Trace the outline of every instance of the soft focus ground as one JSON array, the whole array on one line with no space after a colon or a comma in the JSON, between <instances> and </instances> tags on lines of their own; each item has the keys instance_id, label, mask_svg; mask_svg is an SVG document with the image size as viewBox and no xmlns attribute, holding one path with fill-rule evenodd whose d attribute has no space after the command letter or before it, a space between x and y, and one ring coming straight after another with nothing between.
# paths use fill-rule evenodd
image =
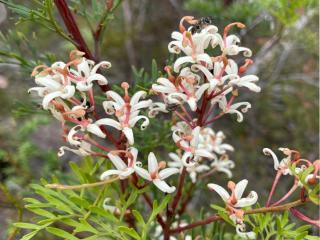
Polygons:
<instances>
[{"instance_id":1,"label":"soft focus ground","mask_svg":"<svg viewBox=\"0 0 320 240\"><path fill-rule=\"evenodd\" d=\"M246 116L243 123L237 123L233 117L228 116L211 127L217 130L223 130L227 137L226 141L236 147L230 158L236 162L235 181L247 177L251 189L256 190L264 201L274 173L273 162L262 154L262 149L266 146L275 150L279 147L288 147L299 150L304 158L314 160L319 157L319 141L318 122L319 110L318 101L319 97L318 68L318 6L312 6L312 1L307 1L288 16L284 14L274 0L274 5L267 1L185 1L171 0L157 1L139 0L137 1L125 1L116 14L116 18L108 27L103 43L101 57L113 63L108 79L114 83L134 80L131 66L149 71L152 59L156 59L161 70L165 65L168 55L167 46L172 31L176 30L180 18L185 15L204 16L213 16L216 25L221 29L227 24L234 21L243 21L247 26L247 30L240 31L242 45L251 47L255 64L248 71L260 76L261 94L242 94L241 99L251 102L253 107ZM78 159L71 155L61 160L56 157L57 148L62 144L61 134L56 123L37 111L28 113L27 108L37 109L26 92L33 83L29 73L15 64L0 63L0 180L17 196L24 194L24 188L29 182L37 181L41 177L47 177L57 170L66 171L67 161ZM51 53L57 55L57 59L67 60L68 52L72 47L40 27L26 23L15 26L16 19L4 6L0 4L0 30L7 34L10 28L13 31L20 31L26 35L26 41L35 48L22 47L26 54L32 55L32 50ZM3 198L0 192L0 239L5 239L6 224L17 220L18 214L11 201ZM205 196L200 195L193 200L196 206ZM278 191L285 192L292 182L289 182ZM226 182L222 175L218 181ZM83 28L83 33L88 33L88 29ZM0 43L1 49L6 43Z\"/></svg>"}]
</instances>

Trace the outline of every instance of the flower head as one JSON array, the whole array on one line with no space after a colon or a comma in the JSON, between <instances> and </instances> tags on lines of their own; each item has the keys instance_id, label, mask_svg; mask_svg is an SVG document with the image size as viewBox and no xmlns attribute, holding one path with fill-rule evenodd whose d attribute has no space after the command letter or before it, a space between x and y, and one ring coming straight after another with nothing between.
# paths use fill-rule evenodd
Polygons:
<instances>
[{"instance_id":1,"label":"flower head","mask_svg":"<svg viewBox=\"0 0 320 240\"><path fill-rule=\"evenodd\" d=\"M141 130L144 130L149 124L149 119L145 116L139 114L142 109L150 107L152 100L139 101L146 96L146 92L140 90L131 97L129 96L128 91L129 85L125 82L120 85L124 88L125 94L123 98L117 93L113 91L107 91L107 96L110 100L103 102L104 108L107 114L111 115L115 115L118 121L111 118L103 118L96 121L95 124L99 126L101 125L105 125L121 130L127 139L129 144L132 145L134 144L134 138L132 128L136 125L138 121L142 120L143 122L141 125Z\"/></svg>"},{"instance_id":2,"label":"flower head","mask_svg":"<svg viewBox=\"0 0 320 240\"><path fill-rule=\"evenodd\" d=\"M182 150L184 151L184 153L182 157L182 162L186 167L190 167L196 163L201 157L206 158L213 159L215 156L205 148L202 148L199 144L199 138L201 127L197 126L192 130L191 134L185 134L183 129L177 129L173 131L173 139L178 147Z\"/></svg>"},{"instance_id":3,"label":"flower head","mask_svg":"<svg viewBox=\"0 0 320 240\"><path fill-rule=\"evenodd\" d=\"M248 183L248 180L245 179L236 184L234 182L230 181L229 180L228 187L231 191L231 195L223 188L217 184L209 183L208 186L210 190L216 191L227 205L227 206L231 206L234 208L241 208L254 205L257 201L258 197L257 193L255 191L251 191L247 197L242 197L243 194Z\"/></svg>"},{"instance_id":4,"label":"flower head","mask_svg":"<svg viewBox=\"0 0 320 240\"><path fill-rule=\"evenodd\" d=\"M171 193L175 191L175 187L174 186L170 186L163 180L170 176L179 172L179 168L165 168L166 163L162 161L158 163L158 162L154 154L155 153L150 152L148 156L148 171L138 166L135 166L135 170L138 175L145 179L149 181L152 181L156 186L158 188L162 191L167 193Z\"/></svg>"},{"instance_id":5,"label":"flower head","mask_svg":"<svg viewBox=\"0 0 320 240\"><path fill-rule=\"evenodd\" d=\"M131 148L124 152L124 153L127 163L124 162L118 154L119 154L123 153L123 151L111 151L108 155L109 158L113 164L116 168L115 170L111 169L104 172L100 177L101 181L102 180L108 179L111 175L115 175L119 176L120 179L124 179L129 177L132 173L134 173L136 165L141 163L136 161L137 159L138 151L136 148L132 147Z\"/></svg>"}]
</instances>

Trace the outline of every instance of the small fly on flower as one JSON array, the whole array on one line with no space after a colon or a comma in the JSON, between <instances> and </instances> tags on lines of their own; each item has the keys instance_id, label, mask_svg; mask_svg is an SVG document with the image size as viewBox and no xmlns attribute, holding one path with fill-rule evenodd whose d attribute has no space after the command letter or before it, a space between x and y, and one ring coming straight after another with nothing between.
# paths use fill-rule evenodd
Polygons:
<instances>
[{"instance_id":1,"label":"small fly on flower","mask_svg":"<svg viewBox=\"0 0 320 240\"><path fill-rule=\"evenodd\" d=\"M211 24L213 24L213 17L204 17L200 18L196 24L192 25L191 29L190 30L192 34L201 32L201 30L205 28L207 26Z\"/></svg>"}]
</instances>

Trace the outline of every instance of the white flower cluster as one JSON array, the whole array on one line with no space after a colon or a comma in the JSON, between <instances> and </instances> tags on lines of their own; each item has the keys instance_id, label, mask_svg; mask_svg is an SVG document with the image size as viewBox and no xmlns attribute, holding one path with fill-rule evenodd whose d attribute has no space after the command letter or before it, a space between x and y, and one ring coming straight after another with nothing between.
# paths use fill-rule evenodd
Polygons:
<instances>
[{"instance_id":1,"label":"white flower cluster","mask_svg":"<svg viewBox=\"0 0 320 240\"><path fill-rule=\"evenodd\" d=\"M232 105L233 97L228 100L227 94L238 95L237 88L244 87L254 92L260 92L260 88L254 83L258 81L258 77L254 75L243 75L248 65L252 63L251 59L246 59L244 64L239 68L236 62L228 57L237 55L242 52L245 57L250 57L252 53L250 49L238 46L240 39L235 35L231 35L227 36L228 32L233 25L242 28L245 26L240 23L235 23L228 25L225 29L222 37L218 32L218 28L213 25L208 25L199 32L191 33L191 31L187 31L183 25L184 20L193 24L196 20L188 16L182 19L180 25L180 32L172 32L172 38L175 39L168 44L169 53L178 54L182 53L186 56L179 56L173 64L173 69L167 66L168 78L161 77L157 80L157 84L152 84L152 89L161 96L165 104L161 105L152 105L157 110L151 109L156 112L168 110L164 106L187 104L192 112L199 111L197 104L203 95L210 101L212 105L217 104L223 113L236 114L239 122L243 120L242 113L246 112L251 106L249 102L240 102ZM222 53L218 56L212 56L208 53L217 48Z\"/></svg>"},{"instance_id":2,"label":"white flower cluster","mask_svg":"<svg viewBox=\"0 0 320 240\"><path fill-rule=\"evenodd\" d=\"M106 135L96 124L93 124L94 120L86 116L96 110L93 93L93 83L96 82L101 86L105 86L109 83L106 78L98 72L99 68L111 68L110 62L104 61L97 64L83 57L83 53L75 50L70 53L70 62L66 63L60 61L53 63L50 67L43 65L36 67L32 74L35 78L35 82L40 86L31 88L30 87L29 92L36 92L42 99L42 106L45 110L49 110L55 118L60 121L64 130L66 141L72 146L76 147L75 149L64 146L60 148L58 155L62 156L65 150L69 150L81 156L96 154L91 149L91 144L89 140L89 133L105 139ZM70 130L66 125L66 121L75 124Z\"/></svg>"},{"instance_id":3,"label":"white flower cluster","mask_svg":"<svg viewBox=\"0 0 320 240\"><path fill-rule=\"evenodd\" d=\"M232 173L230 169L234 168L234 161L230 160L226 152L234 150L232 146L223 142L225 136L221 130L217 134L210 128L203 128L197 127L192 130L185 122L179 122L172 127L173 134L172 135L174 141L179 148L178 153L169 153L169 157L174 161L167 164L172 167L177 167L181 169L185 166L193 183L195 184L198 174L210 171L213 173L216 172L224 172L230 178L232 177ZM221 155L218 159L218 154Z\"/></svg>"}]
</instances>

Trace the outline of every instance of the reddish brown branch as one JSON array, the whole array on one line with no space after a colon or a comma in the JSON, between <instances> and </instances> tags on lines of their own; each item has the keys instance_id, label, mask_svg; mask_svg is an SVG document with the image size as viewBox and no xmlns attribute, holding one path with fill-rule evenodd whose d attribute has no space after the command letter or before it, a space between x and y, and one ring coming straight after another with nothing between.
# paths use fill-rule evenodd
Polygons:
<instances>
[{"instance_id":1,"label":"reddish brown branch","mask_svg":"<svg viewBox=\"0 0 320 240\"><path fill-rule=\"evenodd\" d=\"M55 4L56 5L60 15L61 16L68 31L72 38L75 42L78 45L76 46L79 50L84 52L87 58L94 60L94 58L87 45L85 41L71 12L65 0L54 0Z\"/></svg>"},{"instance_id":2,"label":"reddish brown branch","mask_svg":"<svg viewBox=\"0 0 320 240\"><path fill-rule=\"evenodd\" d=\"M301 201L301 199L300 199L293 202L278 206L272 207L263 207L261 208L248 210L243 213L247 215L252 214L262 213L273 212L279 212L291 209L291 208L303 205L308 201L311 201L309 200L305 201ZM216 214L211 216L206 219L198 221L192 223L182 227L178 227L170 230L170 234L176 234L186 230L211 223L217 221L223 220L223 218Z\"/></svg>"},{"instance_id":3,"label":"reddish brown branch","mask_svg":"<svg viewBox=\"0 0 320 240\"><path fill-rule=\"evenodd\" d=\"M184 181L186 173L186 167L183 167L182 173L181 174L179 178L179 183L177 192L174 198L172 203L171 208L170 214L173 214L174 213L177 206L181 197L184 184Z\"/></svg>"},{"instance_id":4,"label":"reddish brown branch","mask_svg":"<svg viewBox=\"0 0 320 240\"><path fill-rule=\"evenodd\" d=\"M188 204L192 198L192 195L193 189L195 185L194 183L191 183L186 195L186 196L182 202L181 205L180 209L178 210L178 214L181 215L184 213L186 208Z\"/></svg>"}]
</instances>

